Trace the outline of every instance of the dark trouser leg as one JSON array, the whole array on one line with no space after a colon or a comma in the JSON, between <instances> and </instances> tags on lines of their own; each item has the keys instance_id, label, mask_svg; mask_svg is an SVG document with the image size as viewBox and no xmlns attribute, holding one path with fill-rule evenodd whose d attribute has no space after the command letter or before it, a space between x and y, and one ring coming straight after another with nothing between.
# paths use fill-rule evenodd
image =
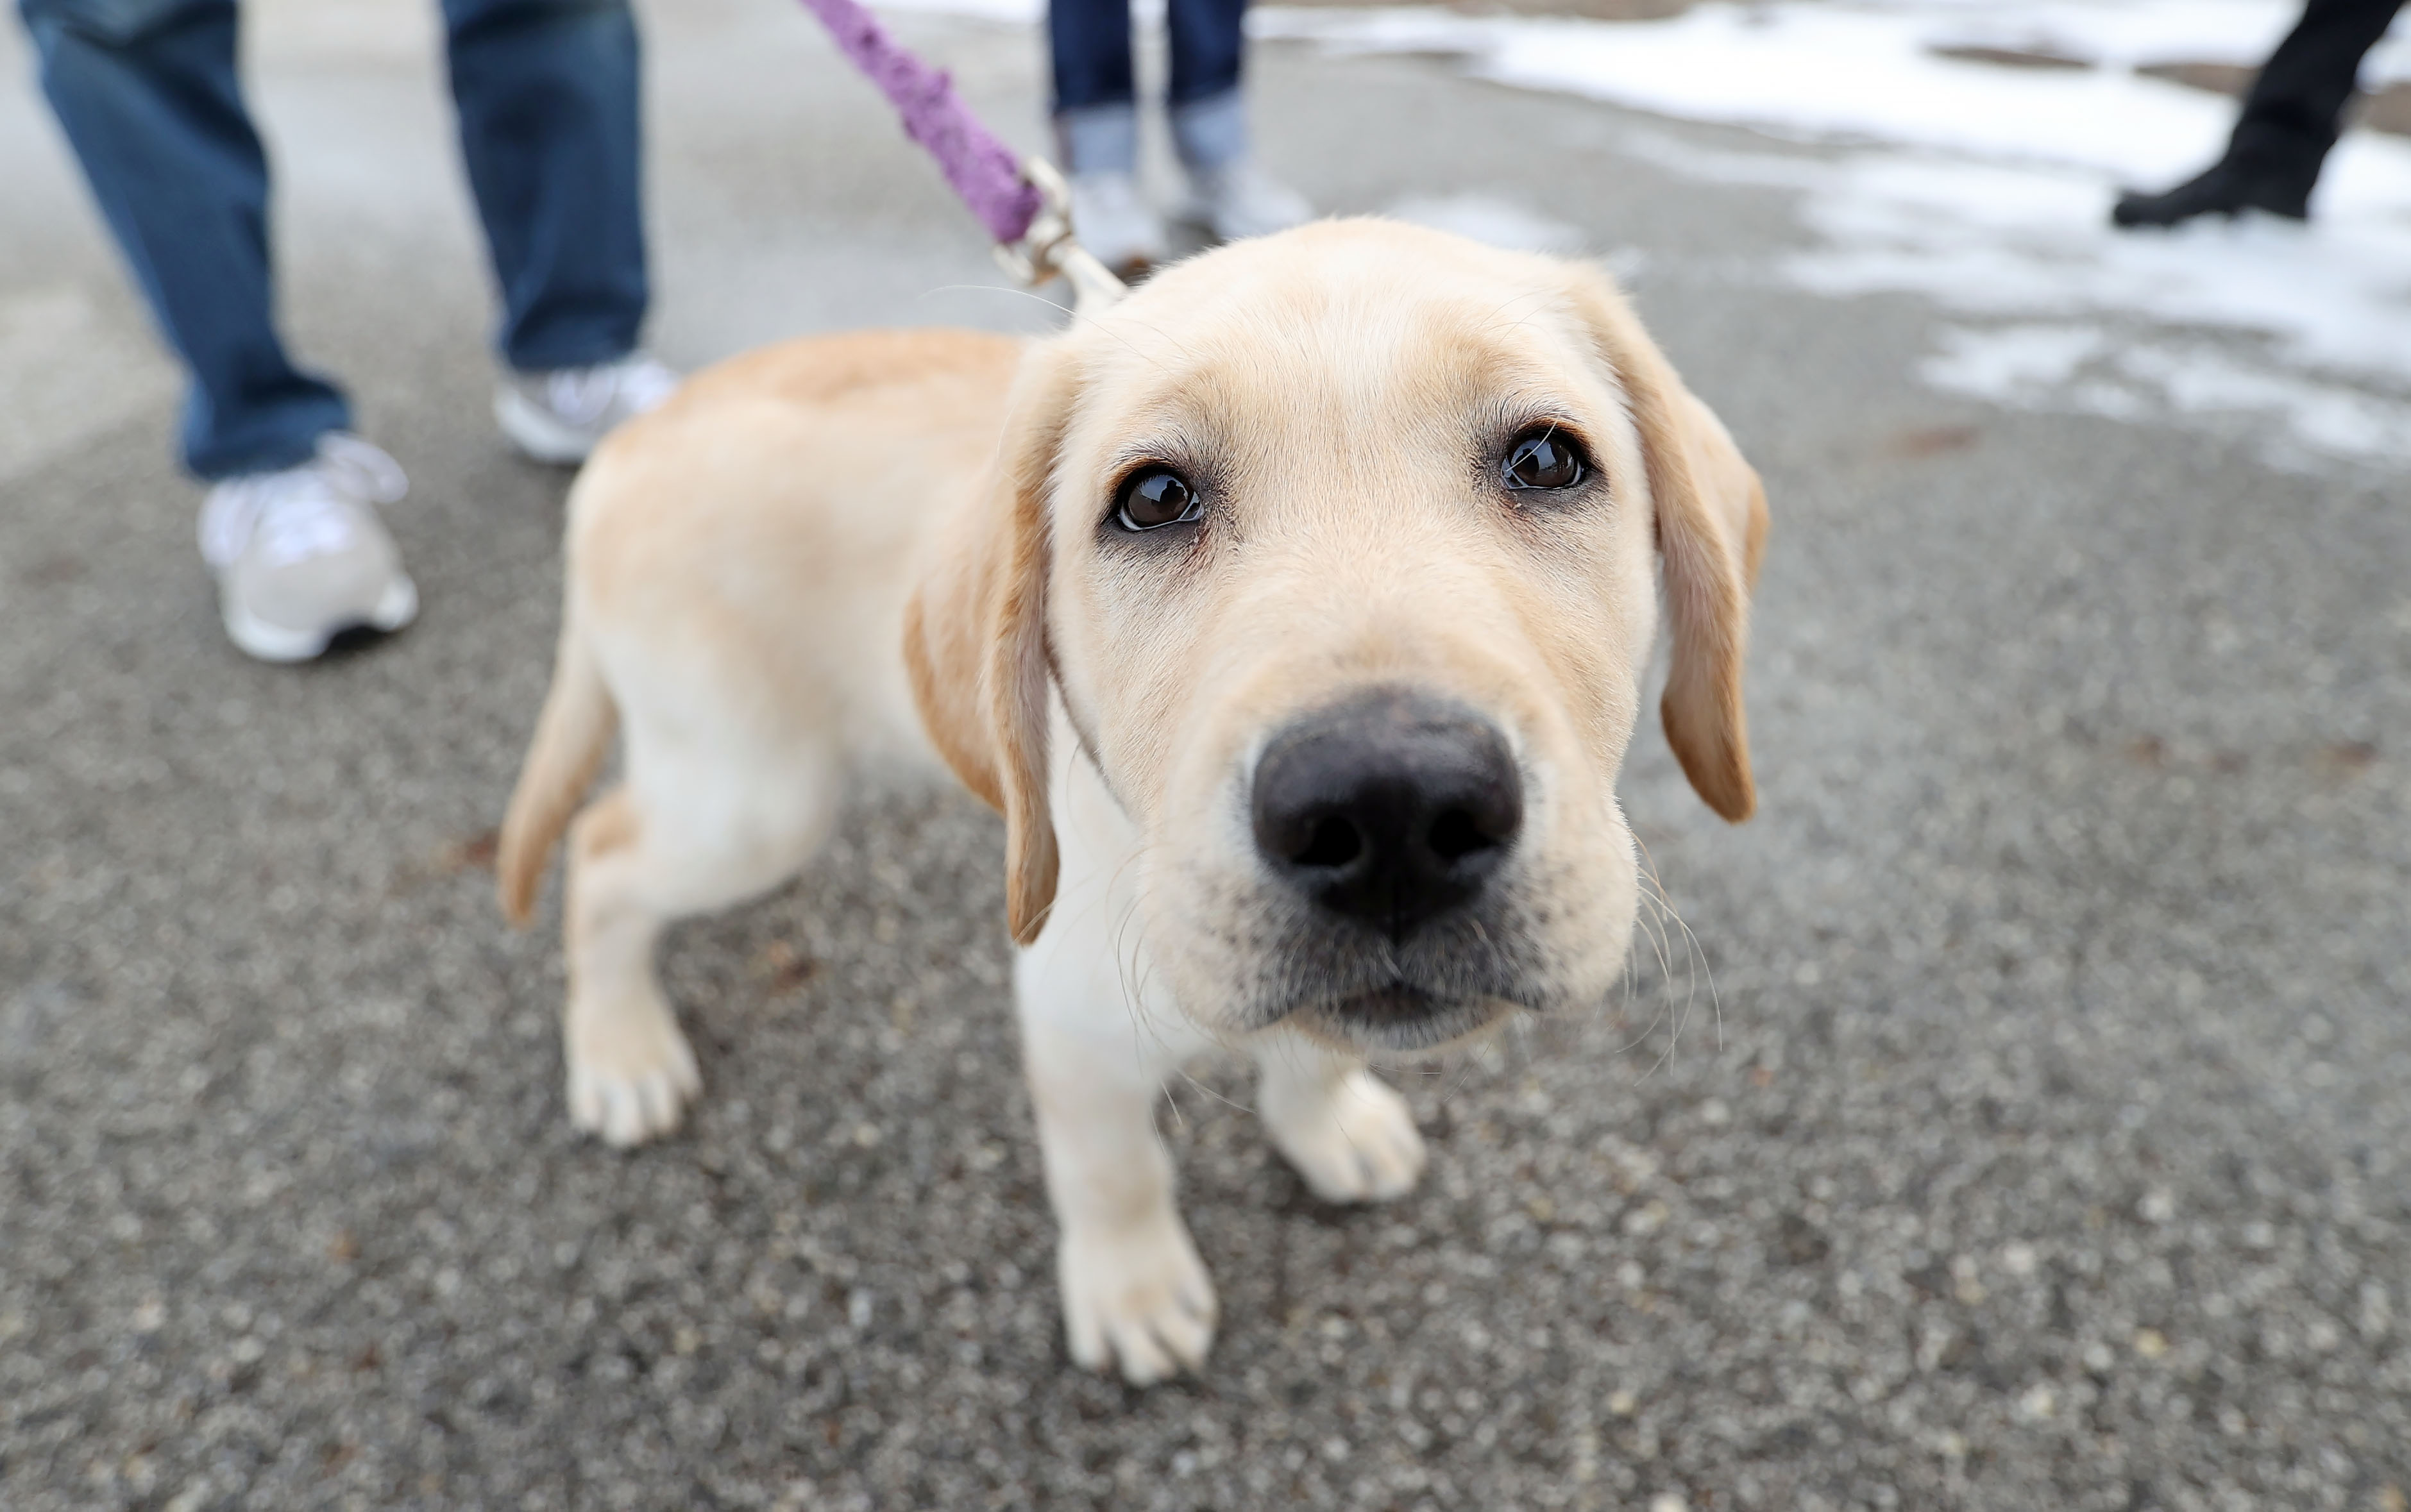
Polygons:
<instances>
[{"instance_id":1,"label":"dark trouser leg","mask_svg":"<svg viewBox=\"0 0 2411 1512\"><path fill-rule=\"evenodd\" d=\"M348 407L335 387L292 365L274 329L266 212L269 182L261 147L241 101L236 76L237 13L231 0L21 0L38 57L42 85L130 269L191 379L181 433L185 466L204 479L285 467L307 459L322 432L349 426Z\"/></svg>"},{"instance_id":2,"label":"dark trouser leg","mask_svg":"<svg viewBox=\"0 0 2411 1512\"><path fill-rule=\"evenodd\" d=\"M1053 86L1053 115L1065 165L1074 173L1132 172L1136 165L1135 84L1128 0L1049 0L1047 22Z\"/></svg>"},{"instance_id":3,"label":"dark trouser leg","mask_svg":"<svg viewBox=\"0 0 2411 1512\"><path fill-rule=\"evenodd\" d=\"M2173 225L2198 216L2257 210L2302 219L2327 154L2337 138L2342 110L2353 93L2361 58L2385 32L2403 0L2308 0L2301 17L2258 74L2223 157L2196 178L2158 195L2126 194L2113 206L2112 223L2126 226Z\"/></svg>"},{"instance_id":4,"label":"dark trouser leg","mask_svg":"<svg viewBox=\"0 0 2411 1512\"><path fill-rule=\"evenodd\" d=\"M1213 171L1248 156L1246 124L1240 84L1244 48L1243 22L1247 0L1170 0L1167 18L1171 56L1169 100L1174 136L1181 159L1190 168Z\"/></svg>"},{"instance_id":5,"label":"dark trouser leg","mask_svg":"<svg viewBox=\"0 0 2411 1512\"><path fill-rule=\"evenodd\" d=\"M649 298L641 205L638 39L626 0L444 0L450 74L467 172L488 240L504 311L498 345L512 368L531 371L611 361L634 351Z\"/></svg>"},{"instance_id":6,"label":"dark trouser leg","mask_svg":"<svg viewBox=\"0 0 2411 1512\"><path fill-rule=\"evenodd\" d=\"M2360 61L2386 32L2403 0L2308 0L2301 20L2268 60L2250 91L2230 144L2229 159L2267 160L2272 167L2306 172L2312 180L2338 135L2343 110L2354 92Z\"/></svg>"}]
</instances>

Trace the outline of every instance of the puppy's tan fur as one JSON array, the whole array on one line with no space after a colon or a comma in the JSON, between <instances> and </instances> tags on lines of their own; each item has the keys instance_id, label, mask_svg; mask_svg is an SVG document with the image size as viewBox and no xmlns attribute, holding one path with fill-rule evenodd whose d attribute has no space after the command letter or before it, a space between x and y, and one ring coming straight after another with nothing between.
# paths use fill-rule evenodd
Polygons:
<instances>
[{"instance_id":1,"label":"puppy's tan fur","mask_svg":"<svg viewBox=\"0 0 2411 1512\"><path fill-rule=\"evenodd\" d=\"M1613 789L1638 712L1663 579L1673 656L1660 711L1672 747L1702 799L1736 821L1755 807L1741 693L1747 608L1767 520L1758 478L1598 270L1378 222L1337 222L1222 250L1170 270L1099 318L1030 344L961 332L887 332L790 342L715 368L605 445L573 491L565 614L555 679L503 833L503 908L526 921L552 843L568 828L566 1054L574 1121L621 1144L668 1132L700 1083L650 961L665 923L763 892L796 872L823 839L850 770L948 770L1005 816L1008 914L1026 1059L1057 1215L1067 1327L1075 1357L1145 1382L1202 1359L1214 1322L1213 1294L1177 1213L1151 1109L1162 1078L1196 1050L1236 1045L1259 1059L1266 1128L1319 1194L1341 1201L1396 1195L1420 1173L1424 1151L1401 1099L1363 1068L1363 1053L1401 1042L1341 1010L1364 996L1404 987L1437 1006L1425 1040L1471 1033L1514 1011L1576 1011L1602 998L1621 969L1638 901L1634 850ZM1512 854L1467 919L1388 942L1352 936L1289 892L1251 848L1245 813L1252 765L1276 730L1371 688L1404 688L1475 710L1504 735L1527 796ZM1499 449L1534 423L1578 435L1596 476L1561 499L1503 490ZM1146 462L1182 467L1206 500L1202 522L1140 536L1111 524L1116 483ZM571 820L618 723L624 726L625 779Z\"/></svg>"}]
</instances>

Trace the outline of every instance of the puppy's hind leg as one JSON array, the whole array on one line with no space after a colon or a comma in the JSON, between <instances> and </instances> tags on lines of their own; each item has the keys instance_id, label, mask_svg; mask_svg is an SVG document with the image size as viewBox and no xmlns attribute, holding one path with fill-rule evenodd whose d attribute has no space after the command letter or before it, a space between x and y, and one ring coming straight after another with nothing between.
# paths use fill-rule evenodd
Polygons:
<instances>
[{"instance_id":1,"label":"puppy's hind leg","mask_svg":"<svg viewBox=\"0 0 2411 1512\"><path fill-rule=\"evenodd\" d=\"M569 1108L574 1125L622 1148L672 1132L702 1084L696 1063L654 970L654 952L664 928L674 920L730 905L770 889L793 875L827 835L838 796L836 763L794 756L776 801L768 802L723 760L680 772L632 750L631 781L587 807L571 827L565 915L569 989L563 1025Z\"/></svg>"},{"instance_id":2,"label":"puppy's hind leg","mask_svg":"<svg viewBox=\"0 0 2411 1512\"><path fill-rule=\"evenodd\" d=\"M1292 1034L1271 1033L1253 1047L1260 1067L1259 1111L1272 1141L1318 1197L1337 1204L1385 1200L1404 1195L1418 1182L1426 1162L1425 1147L1405 1099L1358 1061Z\"/></svg>"}]
</instances>

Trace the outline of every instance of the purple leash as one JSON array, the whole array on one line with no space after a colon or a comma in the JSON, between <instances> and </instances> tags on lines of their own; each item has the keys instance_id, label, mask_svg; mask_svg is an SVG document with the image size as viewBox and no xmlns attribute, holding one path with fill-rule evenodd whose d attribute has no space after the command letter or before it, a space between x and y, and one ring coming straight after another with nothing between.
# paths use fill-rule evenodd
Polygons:
<instances>
[{"instance_id":1,"label":"purple leash","mask_svg":"<svg viewBox=\"0 0 2411 1512\"><path fill-rule=\"evenodd\" d=\"M1051 166L1033 158L1023 164L961 101L947 72L932 66L899 43L858 0L801 0L827 27L841 50L885 95L900 115L907 134L934 156L950 185L998 242L998 255L1011 272L1035 285L1059 273L1072 281L1079 308L1086 312L1119 298L1125 287L1073 238L1066 188Z\"/></svg>"}]
</instances>

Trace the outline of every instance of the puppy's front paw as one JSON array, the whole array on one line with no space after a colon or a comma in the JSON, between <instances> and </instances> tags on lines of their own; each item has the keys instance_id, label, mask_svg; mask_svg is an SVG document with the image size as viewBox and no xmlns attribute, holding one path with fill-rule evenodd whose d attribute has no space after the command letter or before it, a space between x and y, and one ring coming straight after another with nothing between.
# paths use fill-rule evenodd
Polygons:
<instances>
[{"instance_id":1,"label":"puppy's front paw","mask_svg":"<svg viewBox=\"0 0 2411 1512\"><path fill-rule=\"evenodd\" d=\"M653 1004L591 1016L582 1024L575 1008L565 1035L569 1109L574 1126L623 1149L672 1132L679 1127L686 1104L701 1093L701 1081L694 1054L668 1010Z\"/></svg>"},{"instance_id":2,"label":"puppy's front paw","mask_svg":"<svg viewBox=\"0 0 2411 1512\"><path fill-rule=\"evenodd\" d=\"M1103 1373L1118 1361L1121 1374L1133 1385L1147 1386L1187 1369L1201 1368L1212 1338L1218 1309L1211 1282L1178 1214L1167 1211L1160 1220L1119 1231L1066 1230L1059 1248L1059 1271L1070 1351L1081 1366Z\"/></svg>"},{"instance_id":3,"label":"puppy's front paw","mask_svg":"<svg viewBox=\"0 0 2411 1512\"><path fill-rule=\"evenodd\" d=\"M1337 1204L1383 1200L1402 1196L1414 1186L1426 1164L1426 1149L1404 1098L1366 1070L1357 1067L1332 1083L1318 1096L1283 1096L1278 1087L1267 1083L1262 1112L1274 1142L1318 1197Z\"/></svg>"}]
</instances>

